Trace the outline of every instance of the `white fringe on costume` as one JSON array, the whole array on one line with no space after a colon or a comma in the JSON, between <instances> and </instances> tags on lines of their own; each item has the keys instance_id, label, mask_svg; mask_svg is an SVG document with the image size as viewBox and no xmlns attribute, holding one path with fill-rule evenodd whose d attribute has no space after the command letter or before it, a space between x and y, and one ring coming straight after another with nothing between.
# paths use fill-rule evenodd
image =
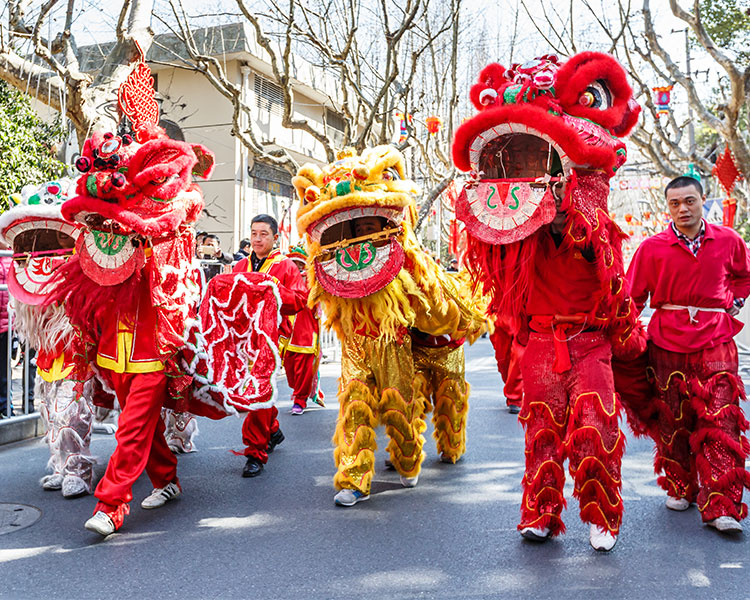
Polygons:
<instances>
[{"instance_id":1,"label":"white fringe on costume","mask_svg":"<svg viewBox=\"0 0 750 600\"><path fill-rule=\"evenodd\" d=\"M45 489L62 489L63 496L75 496L92 491L92 466L96 462L90 451L90 441L93 421L92 390L92 381L85 383L81 397L77 399L74 390L74 382L66 379L50 382L44 380L37 374L35 386L35 398L43 401L40 410L47 429L46 441L50 450L50 458L46 467L53 473L44 477L40 482ZM61 306L41 307L28 305L14 300L15 328L20 338L36 349L51 352L62 342L72 339L74 331Z\"/></svg>"},{"instance_id":2,"label":"white fringe on costume","mask_svg":"<svg viewBox=\"0 0 750 600\"><path fill-rule=\"evenodd\" d=\"M162 408L162 418L165 424L165 437L170 450L175 453L189 453L197 451L194 440L199 432L196 418L193 414L186 412L177 412L167 408Z\"/></svg>"}]
</instances>

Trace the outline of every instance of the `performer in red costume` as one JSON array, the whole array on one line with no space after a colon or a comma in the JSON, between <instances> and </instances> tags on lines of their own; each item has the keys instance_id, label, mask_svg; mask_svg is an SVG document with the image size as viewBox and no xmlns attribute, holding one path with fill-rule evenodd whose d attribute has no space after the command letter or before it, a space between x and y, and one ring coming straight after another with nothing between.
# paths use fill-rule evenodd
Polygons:
<instances>
[{"instance_id":1,"label":"performer in red costume","mask_svg":"<svg viewBox=\"0 0 750 600\"><path fill-rule=\"evenodd\" d=\"M251 222L251 255L238 262L233 269L234 272L254 272L267 273L277 282L281 303L282 323L279 332L281 337L289 338L292 330L290 316L296 314L306 306L308 294L306 285L295 264L274 247L278 239L278 225L275 219L269 215L262 214L254 217ZM261 475L269 453L285 439L278 422L278 408L272 407L248 411L242 429L243 442L246 447L244 453L247 459L242 475L247 478Z\"/></svg>"},{"instance_id":2,"label":"performer in red costume","mask_svg":"<svg viewBox=\"0 0 750 600\"><path fill-rule=\"evenodd\" d=\"M519 530L525 538L541 542L566 530L560 516L565 503L563 462L567 457L582 520L590 524L589 541L594 549L607 552L615 546L623 512L620 471L625 438L618 425L620 404L614 388L611 357L636 357L646 346L632 301L625 292L621 242L625 236L608 215L609 179L626 160L625 143L620 139L635 125L639 111L622 67L611 56L586 51L563 61L552 54L506 68L498 64L487 65L469 94L479 114L463 123L456 133L452 156L457 167L472 174L456 202L456 216L466 224L468 266L491 298L489 315L508 320L507 332L525 347L521 364L524 399L519 418L526 429L526 468Z\"/></svg>"},{"instance_id":3,"label":"performer in red costume","mask_svg":"<svg viewBox=\"0 0 750 600\"><path fill-rule=\"evenodd\" d=\"M567 218L566 211L558 210L554 220L536 234L538 246L534 255L533 276L529 286L527 308L529 336L520 364L526 400L520 419L526 430L527 459L520 529L523 536L536 541L565 530L560 515L565 503L563 492L564 477L563 460L568 457L570 472L575 481L574 494L579 500L582 519L598 527L599 549L608 550L614 546L622 517L621 481L620 470L625 439L619 427L619 404L616 397L611 366L611 343L601 328L587 322L587 317L596 307L596 293L600 288L593 251L562 246ZM562 201L564 192L559 184L555 191L558 208Z\"/></svg>"},{"instance_id":4,"label":"performer in red costume","mask_svg":"<svg viewBox=\"0 0 750 600\"><path fill-rule=\"evenodd\" d=\"M502 318L495 321L495 331L489 335L494 350L498 368L504 382L503 393L510 414L519 414L523 401L523 383L520 365L524 348L519 342L516 335L509 332L511 326L505 322L501 323Z\"/></svg>"},{"instance_id":5,"label":"performer in red costume","mask_svg":"<svg viewBox=\"0 0 750 600\"><path fill-rule=\"evenodd\" d=\"M743 384L738 374L738 354L733 338L743 326L734 318L750 292L750 260L745 242L732 229L707 223L702 219L705 196L700 183L691 177L677 177L666 186L665 194L672 222L666 230L644 241L635 253L627 275L632 295L640 312L650 294L650 304L656 310L649 324L648 372L653 388L656 423L651 425L651 434L656 443L655 472L662 473L657 482L668 493L666 507L680 512L696 501L704 523L724 532L742 531L740 521L747 516L747 507L742 501L743 487L750 487L750 475L744 468L749 444L743 434L749 427L738 400L745 397Z\"/></svg>"},{"instance_id":6,"label":"performer in red costume","mask_svg":"<svg viewBox=\"0 0 750 600\"><path fill-rule=\"evenodd\" d=\"M302 415L307 406L307 400L311 399L317 404L324 406L322 391L318 389L318 370L320 359L320 308L318 304L312 308L306 305L300 312L290 317L292 331L288 338L282 336L280 343L284 367L289 385L293 390L291 415ZM307 255L302 246L296 246L286 255L297 266L303 278Z\"/></svg>"},{"instance_id":7,"label":"performer in red costume","mask_svg":"<svg viewBox=\"0 0 750 600\"><path fill-rule=\"evenodd\" d=\"M165 439L161 407L218 419L235 412L234 405L244 406L248 402L274 402L271 383L278 360L274 347L258 347L253 373L242 360L239 366L226 356L227 346L243 357L248 355L246 337L277 337L278 300L270 282L253 280L251 276L231 277L231 285L221 287L212 281L218 295L210 297L198 320L199 275L193 263L193 225L204 207L201 190L193 181L193 176L208 178L214 165L213 153L201 145L171 140L158 125L158 105L154 99L153 80L143 55L119 90L118 105L124 119L117 134L96 131L86 140L76 166L80 172L74 195L62 205L63 218L81 224L74 255L56 270L44 302L63 306L80 342L70 379L76 381L75 392L81 394L85 383L110 393L93 393L94 402L103 405L115 395L121 407L116 447L95 493L99 501L85 528L105 536L120 529L132 498L132 485L145 469L155 489L140 505L147 510L157 508L182 494L176 471L177 462ZM247 306L255 306L251 320ZM229 316L233 327L225 327Z\"/></svg>"}]
</instances>

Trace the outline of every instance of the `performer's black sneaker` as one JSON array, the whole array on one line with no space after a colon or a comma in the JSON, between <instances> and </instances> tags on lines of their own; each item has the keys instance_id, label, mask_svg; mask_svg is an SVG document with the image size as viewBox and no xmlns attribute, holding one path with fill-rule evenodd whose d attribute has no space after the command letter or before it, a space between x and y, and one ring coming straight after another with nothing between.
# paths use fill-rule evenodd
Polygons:
<instances>
[{"instance_id":1,"label":"performer's black sneaker","mask_svg":"<svg viewBox=\"0 0 750 600\"><path fill-rule=\"evenodd\" d=\"M520 406L516 405L508 405L508 410L509 414L519 414L520 412Z\"/></svg>"},{"instance_id":2,"label":"performer's black sneaker","mask_svg":"<svg viewBox=\"0 0 750 600\"><path fill-rule=\"evenodd\" d=\"M275 433L271 434L268 445L267 450L270 453L274 451L275 447L282 443L284 441L285 437L282 431L279 428Z\"/></svg>"},{"instance_id":3,"label":"performer's black sneaker","mask_svg":"<svg viewBox=\"0 0 750 600\"><path fill-rule=\"evenodd\" d=\"M243 469L242 476L246 478L255 477L261 474L265 465L253 457L248 457L246 464Z\"/></svg>"}]
</instances>

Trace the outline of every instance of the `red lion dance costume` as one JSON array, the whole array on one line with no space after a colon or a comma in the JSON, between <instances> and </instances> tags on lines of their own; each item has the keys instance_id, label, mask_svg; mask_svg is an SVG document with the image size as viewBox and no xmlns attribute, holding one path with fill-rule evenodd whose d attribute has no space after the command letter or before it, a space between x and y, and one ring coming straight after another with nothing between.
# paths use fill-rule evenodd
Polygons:
<instances>
[{"instance_id":1,"label":"red lion dance costume","mask_svg":"<svg viewBox=\"0 0 750 600\"><path fill-rule=\"evenodd\" d=\"M740 532L742 528L739 522L747 516L747 505L742 502L743 488L750 487L750 475L744 466L750 449L745 434L749 424L738 401L745 398L744 385L738 374L738 356L734 338L743 326L727 310L735 298L745 298L750 292L750 259L745 242L730 228L704 223L705 231L699 248L692 252L677 236L673 225L645 241L636 252L628 270L628 281L633 299L641 310L648 298L655 311L649 323L649 350L642 359L648 366L635 362L647 376L651 389L644 394L654 415L649 425L649 433L656 445L654 465L658 484L668 493L666 507L677 511L687 510L694 501L697 505L703 522L723 532Z\"/></svg>"},{"instance_id":2,"label":"red lion dance costume","mask_svg":"<svg viewBox=\"0 0 750 600\"><path fill-rule=\"evenodd\" d=\"M202 146L169 139L156 124L158 117L149 68L141 61L120 91L119 108L131 119L134 135L95 132L87 141L75 166L83 173L77 182L76 195L63 204L62 216L82 225L75 256L56 272L48 303L62 302L85 348L76 358L78 380L86 379L90 365L102 387L118 399L122 409L116 438L118 443L95 493L99 502L86 528L106 536L120 528L132 497L132 486L145 468L155 491L141 503L141 508L156 509L182 493L176 474L177 460L165 441L161 407L218 419L239 409L250 410L274 404L274 377L280 363L277 350L280 300L274 283L266 276L254 274L220 276L211 281L198 321L199 273L194 262L194 224L203 209L203 196L191 176L208 177L213 167L213 155ZM94 402L106 403L99 393Z\"/></svg>"},{"instance_id":3,"label":"red lion dance costume","mask_svg":"<svg viewBox=\"0 0 750 600\"><path fill-rule=\"evenodd\" d=\"M619 139L635 125L639 112L622 67L609 55L582 52L563 63L553 55L507 69L496 63L485 67L469 95L479 113L458 128L452 154L457 167L472 174L456 204L457 217L464 222L468 235L468 263L492 298L489 311L494 320L510 324L509 329L526 347L521 366L525 396L520 418L526 430L526 471L519 529L525 537L542 540L566 531L560 515L565 503L563 462L567 457L582 520L591 523L591 544L598 550L611 550L620 528L622 513L620 466L626 438L619 428L620 403L615 392L610 362L613 351L618 356L633 356L646 347L635 309L624 288L621 240L626 237L608 215L609 180L626 159L625 143ZM564 225L555 239L550 223L564 211ZM557 202L553 188L563 189Z\"/></svg>"}]
</instances>

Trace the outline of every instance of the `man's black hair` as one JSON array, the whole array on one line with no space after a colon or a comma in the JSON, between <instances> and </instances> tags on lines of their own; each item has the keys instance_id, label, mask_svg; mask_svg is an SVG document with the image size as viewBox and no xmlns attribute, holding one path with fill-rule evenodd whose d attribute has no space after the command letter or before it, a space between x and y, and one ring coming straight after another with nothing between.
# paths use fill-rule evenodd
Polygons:
<instances>
[{"instance_id":1,"label":"man's black hair","mask_svg":"<svg viewBox=\"0 0 750 600\"><path fill-rule=\"evenodd\" d=\"M267 214L259 214L254 217L251 221L251 225L257 223L264 223L269 225L274 236L278 233L278 224L275 218Z\"/></svg>"},{"instance_id":2,"label":"man's black hair","mask_svg":"<svg viewBox=\"0 0 750 600\"><path fill-rule=\"evenodd\" d=\"M251 242L249 239L245 238L240 241L239 245L239 249L241 250L249 246L251 246Z\"/></svg>"},{"instance_id":3,"label":"man's black hair","mask_svg":"<svg viewBox=\"0 0 750 600\"><path fill-rule=\"evenodd\" d=\"M214 239L218 242L220 243L220 241L219 237L215 234L205 234L204 238L204 242L209 239Z\"/></svg>"},{"instance_id":4,"label":"man's black hair","mask_svg":"<svg viewBox=\"0 0 750 600\"><path fill-rule=\"evenodd\" d=\"M702 197L704 193L703 188L701 184L698 180L693 177L687 176L679 176L668 183L665 189L665 198L667 193L671 189L676 188L680 188L692 186L698 191L700 197Z\"/></svg>"}]
</instances>

